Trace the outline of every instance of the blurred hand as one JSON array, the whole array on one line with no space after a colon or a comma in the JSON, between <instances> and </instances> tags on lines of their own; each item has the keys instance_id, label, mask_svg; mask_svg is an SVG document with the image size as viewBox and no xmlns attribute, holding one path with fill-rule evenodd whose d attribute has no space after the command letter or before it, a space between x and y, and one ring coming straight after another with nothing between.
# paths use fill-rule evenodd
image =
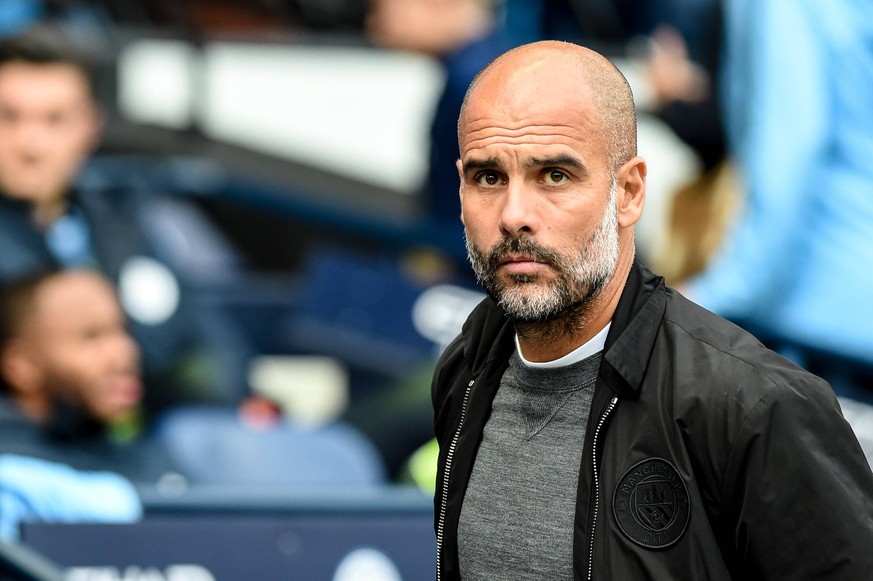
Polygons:
<instances>
[{"instance_id":1,"label":"blurred hand","mask_svg":"<svg viewBox=\"0 0 873 581\"><path fill-rule=\"evenodd\" d=\"M709 76L704 69L689 59L685 42L681 35L670 26L662 26L655 30L650 40L648 62L650 80L657 102L661 105L675 101L690 102L690 103L702 101L709 96L710 90Z\"/></svg>"}]
</instances>

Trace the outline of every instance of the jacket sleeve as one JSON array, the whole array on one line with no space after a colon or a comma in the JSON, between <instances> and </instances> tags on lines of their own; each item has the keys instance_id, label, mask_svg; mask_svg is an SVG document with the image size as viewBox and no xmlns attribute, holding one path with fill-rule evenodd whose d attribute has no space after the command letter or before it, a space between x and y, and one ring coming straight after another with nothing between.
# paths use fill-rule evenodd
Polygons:
<instances>
[{"instance_id":1,"label":"jacket sleeve","mask_svg":"<svg viewBox=\"0 0 873 581\"><path fill-rule=\"evenodd\" d=\"M728 458L723 497L730 519L739 578L787 581L805 579L851 580L869 579L873 568L873 475L855 436L842 414L829 386L814 376L802 375L793 379L791 385L774 386L749 410L738 431Z\"/></svg>"}]
</instances>

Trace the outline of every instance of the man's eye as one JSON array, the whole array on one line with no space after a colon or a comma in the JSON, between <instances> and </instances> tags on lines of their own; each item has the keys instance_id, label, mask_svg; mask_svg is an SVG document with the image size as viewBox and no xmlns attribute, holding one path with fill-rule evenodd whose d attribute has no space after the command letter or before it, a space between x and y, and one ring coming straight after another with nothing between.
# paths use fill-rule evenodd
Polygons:
<instances>
[{"instance_id":1,"label":"man's eye","mask_svg":"<svg viewBox=\"0 0 873 581\"><path fill-rule=\"evenodd\" d=\"M60 126L66 123L68 119L68 116L59 112L55 112L50 114L45 117L45 121L47 125L55 127Z\"/></svg>"},{"instance_id":2,"label":"man's eye","mask_svg":"<svg viewBox=\"0 0 873 581\"><path fill-rule=\"evenodd\" d=\"M480 185L487 186L497 186L500 182L500 177L498 173L493 171L482 171L475 176L474 181Z\"/></svg>"},{"instance_id":3,"label":"man's eye","mask_svg":"<svg viewBox=\"0 0 873 581\"><path fill-rule=\"evenodd\" d=\"M80 333L80 338L85 341L95 341L101 337L101 331L99 328L89 327L90 328L83 329Z\"/></svg>"},{"instance_id":4,"label":"man's eye","mask_svg":"<svg viewBox=\"0 0 873 581\"><path fill-rule=\"evenodd\" d=\"M560 170L553 169L546 171L545 176L545 182L552 184L559 184L565 182L568 178L564 172Z\"/></svg>"}]
</instances>

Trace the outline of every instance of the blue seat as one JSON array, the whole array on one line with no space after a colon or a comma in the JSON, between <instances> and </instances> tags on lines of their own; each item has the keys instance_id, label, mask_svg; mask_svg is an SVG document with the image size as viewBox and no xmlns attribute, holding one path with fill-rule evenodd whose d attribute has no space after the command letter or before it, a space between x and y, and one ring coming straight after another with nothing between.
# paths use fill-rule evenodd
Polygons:
<instances>
[{"instance_id":1,"label":"blue seat","mask_svg":"<svg viewBox=\"0 0 873 581\"><path fill-rule=\"evenodd\" d=\"M396 261L384 256L375 257L334 249L322 249L313 253L301 276L301 285L297 310L284 321L279 332L283 338L286 351L317 353L335 357L351 366L385 374L401 375L434 357L435 345L416 331L412 318L414 303L426 286L406 275Z\"/></svg>"},{"instance_id":2,"label":"blue seat","mask_svg":"<svg viewBox=\"0 0 873 581\"><path fill-rule=\"evenodd\" d=\"M152 435L168 452L192 483L212 485L253 485L295 487L301 489L329 489L376 487L386 484L386 475L382 460L375 448L365 436L347 424L337 422L313 427L297 426L285 421L265 428L245 424L231 408L188 407L169 411L157 422Z\"/></svg>"}]
</instances>

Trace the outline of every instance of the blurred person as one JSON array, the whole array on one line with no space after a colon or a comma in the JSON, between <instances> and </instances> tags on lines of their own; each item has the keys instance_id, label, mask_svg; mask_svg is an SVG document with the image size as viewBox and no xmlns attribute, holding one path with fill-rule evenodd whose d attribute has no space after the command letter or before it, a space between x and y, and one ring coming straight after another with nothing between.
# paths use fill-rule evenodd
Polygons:
<instances>
[{"instance_id":1,"label":"blurred person","mask_svg":"<svg viewBox=\"0 0 873 581\"><path fill-rule=\"evenodd\" d=\"M13 396L18 406L28 417L40 422L51 416L54 407L65 402L84 412L102 424L117 422L134 412L142 397L142 385L139 375L139 354L135 343L126 331L123 313L108 282L88 271L69 270L56 275L20 283L20 289L11 290L6 296L8 313L5 347L14 342L13 349L4 349L3 370L15 388ZM64 377L77 378L66 382Z\"/></svg>"},{"instance_id":2,"label":"blurred person","mask_svg":"<svg viewBox=\"0 0 873 581\"><path fill-rule=\"evenodd\" d=\"M0 539L17 542L22 521L76 522L133 522L142 516L142 506L133 483L152 483L175 469L167 456L149 444L112 441L111 429L131 422L141 398L142 383L139 378L138 349L124 328L124 316L109 282L95 273L84 271L53 271L10 283L0 291L0 446Z\"/></svg>"},{"instance_id":3,"label":"blurred person","mask_svg":"<svg viewBox=\"0 0 873 581\"><path fill-rule=\"evenodd\" d=\"M873 473L828 384L764 347L745 331L688 301L645 267L635 255L634 230L646 198L647 163L636 154L636 111L628 82L606 58L581 46L555 41L522 46L500 57L478 76L469 89L458 125L461 214L472 268L489 296L471 313L459 337L443 353L433 380L434 426L440 449L435 501L438 579L709 579L864 579L873 569Z\"/></svg>"},{"instance_id":4,"label":"blurred person","mask_svg":"<svg viewBox=\"0 0 873 581\"><path fill-rule=\"evenodd\" d=\"M689 180L668 193L664 215L656 240L647 253L647 258L668 283L674 285L703 270L711 256L721 243L728 223L735 215L740 204L741 192L734 165L727 152L721 111L720 90L722 35L721 3L713 0L684 0L666 24L659 24L645 42L640 43L646 77L652 98L648 108L694 151L700 163L700 170ZM691 35L689 23L680 30L676 25L682 22L681 9L694 4L697 34ZM686 37L697 38L691 45Z\"/></svg>"},{"instance_id":5,"label":"blurred person","mask_svg":"<svg viewBox=\"0 0 873 581\"><path fill-rule=\"evenodd\" d=\"M747 327L800 364L829 379L838 394L873 402L873 309L868 290L873 284L873 272L867 267L873 260L873 169L869 164L873 149L873 11L868 1L842 0L835 3L743 0L727 0L724 4L726 46L723 94L729 143L739 168L745 197L741 211L705 271L681 289L701 305Z\"/></svg>"},{"instance_id":6,"label":"blurred person","mask_svg":"<svg viewBox=\"0 0 873 581\"><path fill-rule=\"evenodd\" d=\"M639 76L639 90L634 86L641 115L641 125L657 121L671 131L692 154L685 163L676 167L673 181L648 197L646 214L636 227L637 251L671 284L701 270L707 259L719 242L724 223L735 209L739 194L733 178L733 169L727 157L719 94L722 44L722 24L720 0L671 0L665 1L611 0L574 2L575 6L612 4L624 38L623 45L615 54L629 56L629 70ZM641 145L651 153L664 150L664 144L647 141ZM666 161L681 160L681 156L664 152ZM647 130L642 136L646 141L652 137ZM598 44L583 44L595 49ZM659 164L658 169L664 171L665 164ZM621 39L612 34L613 41Z\"/></svg>"},{"instance_id":7,"label":"blurred person","mask_svg":"<svg viewBox=\"0 0 873 581\"><path fill-rule=\"evenodd\" d=\"M4 393L0 413L0 454L16 454L64 464L79 470L110 470L138 482L154 482L173 469L167 456L132 430L143 395L139 349L125 328L125 317L111 283L98 273L87 270L73 269L50 271L26 277L5 285L0 296L0 376Z\"/></svg>"},{"instance_id":8,"label":"blurred person","mask_svg":"<svg viewBox=\"0 0 873 581\"><path fill-rule=\"evenodd\" d=\"M460 236L457 218L460 211L456 194L459 184L454 168L458 155L457 133L454 128L465 92L476 73L490 61L514 45L512 37L499 25L498 3L494 0L370 0L370 9L367 20L367 31L373 42L382 47L417 52L438 59L445 73L445 83L436 104L431 124L428 172L423 192L427 217ZM457 254L463 257L463 248L459 246Z\"/></svg>"},{"instance_id":9,"label":"blurred person","mask_svg":"<svg viewBox=\"0 0 873 581\"><path fill-rule=\"evenodd\" d=\"M96 266L114 282L143 353L145 378L151 387L147 392L147 409L155 413L177 403L212 402L234 402L244 382L234 367L240 354L233 350L221 351L229 328L214 324L205 310L193 302L179 278L159 256L158 245L147 221L157 213L159 196L101 179L86 180L85 164L100 139L103 118L93 95L94 78L86 55L54 28L39 27L0 41L0 248L0 280L7 280L51 266Z\"/></svg>"},{"instance_id":10,"label":"blurred person","mask_svg":"<svg viewBox=\"0 0 873 581\"><path fill-rule=\"evenodd\" d=\"M719 99L719 85L721 42L721 24L719 5L714 5L699 26L708 32L706 45L696 47L693 55L684 35L670 23L661 24L648 36L647 78L653 97L651 111L674 131L699 156L704 173L711 171L723 161L726 151Z\"/></svg>"}]
</instances>

